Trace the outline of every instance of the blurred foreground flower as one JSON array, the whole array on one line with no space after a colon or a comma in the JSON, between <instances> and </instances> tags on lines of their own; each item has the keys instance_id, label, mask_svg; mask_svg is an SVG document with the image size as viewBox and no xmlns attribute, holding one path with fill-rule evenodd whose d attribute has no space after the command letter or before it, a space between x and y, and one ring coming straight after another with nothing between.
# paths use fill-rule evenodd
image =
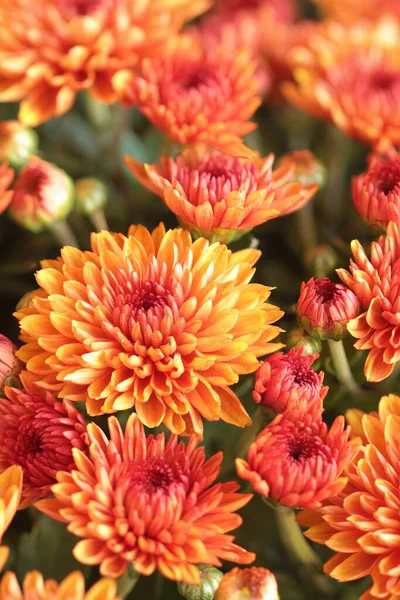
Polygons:
<instances>
[{"instance_id":1,"label":"blurred foreground flower","mask_svg":"<svg viewBox=\"0 0 400 600\"><path fill-rule=\"evenodd\" d=\"M11 522L19 506L21 497L23 476L23 472L20 466L12 466L0 473L0 544L4 534ZM8 557L9 551L6 546L0 546L0 571L1 571Z\"/></svg>"},{"instance_id":2,"label":"blurred foreground flower","mask_svg":"<svg viewBox=\"0 0 400 600\"><path fill-rule=\"evenodd\" d=\"M255 271L252 267L261 254L249 248L232 254L225 245L211 244L202 238L193 243L188 232L181 229L166 230L162 223L151 233L142 226L132 226L127 236L105 232L91 235L92 252L82 252L67 246L58 261L44 261L36 278L48 297L32 299L34 306L17 312L25 345L16 354L37 377L39 386L58 392L59 396L75 401L86 401L88 411L92 415L134 408L145 426L154 427L163 423L176 434L195 432L201 436L203 431L202 418L213 421L220 419L239 426L249 425L250 419L237 397L229 387L238 381L239 375L254 372L259 364L256 358L281 348L281 343L271 343L281 329L270 324L282 317L282 311L266 302L271 290L268 286L249 283Z\"/></svg>"},{"instance_id":3,"label":"blurred foreground flower","mask_svg":"<svg viewBox=\"0 0 400 600\"><path fill-rule=\"evenodd\" d=\"M156 194L163 198L168 207L176 214L182 226L188 229L196 237L202 236L212 241L228 243L239 237L265 221L287 214L299 209L311 199L317 189L317 185L303 185L299 183L290 183L295 168L290 164L272 171L274 156L270 155L264 159L258 157L250 158L239 158L216 152L209 152L203 147L195 147L185 151L174 159L167 157L161 157L161 166L142 164L130 157L126 157L125 162L137 179Z\"/></svg>"},{"instance_id":4,"label":"blurred foreground flower","mask_svg":"<svg viewBox=\"0 0 400 600\"><path fill-rule=\"evenodd\" d=\"M5 385L17 385L19 373L21 369L21 366L15 354L16 350L16 346L4 335L0 334L0 397L3 393Z\"/></svg>"},{"instance_id":5,"label":"blurred foreground flower","mask_svg":"<svg viewBox=\"0 0 400 600\"><path fill-rule=\"evenodd\" d=\"M336 284L332 282L327 278L317 279L311 278L307 283L303 282L301 286L299 298L297 304L297 317L300 325L310 334L320 339L341 340L347 333L347 325L351 319L357 317L360 311L360 305L356 295L342 284Z\"/></svg>"},{"instance_id":6,"label":"blurred foreground flower","mask_svg":"<svg viewBox=\"0 0 400 600\"><path fill-rule=\"evenodd\" d=\"M374 155L370 158L368 168L366 172L353 178L352 183L352 195L354 206L361 217L371 225L376 225L386 229L390 220L400 224L400 156L396 155L388 157L382 157L378 155Z\"/></svg>"},{"instance_id":7,"label":"blurred foreground flower","mask_svg":"<svg viewBox=\"0 0 400 600\"><path fill-rule=\"evenodd\" d=\"M398 491L398 484L400 473L400 398L393 395L381 399L379 406L379 414L364 415L359 420L360 410L354 418L360 421L359 425L365 439L365 447L347 468L345 473L349 480L347 487L337 496L330 499L316 512L304 511L298 517L300 524L311 527L305 535L313 541L324 544L337 553L326 562L324 571L339 581L351 581L368 575L372 577L373 585L359 600L370 600L377 598L394 600L398 597L400 588L400 525L399 521L400 503Z\"/></svg>"},{"instance_id":8,"label":"blurred foreground flower","mask_svg":"<svg viewBox=\"0 0 400 600\"><path fill-rule=\"evenodd\" d=\"M221 559L247 564L254 561L255 555L232 543L232 536L226 533L241 525L242 518L234 512L247 504L252 496L248 494L237 494L238 485L234 482L214 484L222 461L222 453L218 453L205 463L204 448L197 446L198 440L194 435L186 445L172 434L166 443L164 434L146 436L137 416L130 415L124 433L115 417L109 417L110 441L96 424L87 425L91 442L89 459L80 450L74 449L76 470L71 473L60 473L56 476L59 482L52 487L55 499L38 501L37 507L54 518L69 523L68 530L83 539L74 548L74 556L84 564L99 564L101 574L113 577L122 575L130 563L134 563L135 571L143 575L150 575L156 570L169 579L197 584L201 581L196 562L219 566Z\"/></svg>"},{"instance_id":9,"label":"blurred foreground flower","mask_svg":"<svg viewBox=\"0 0 400 600\"><path fill-rule=\"evenodd\" d=\"M341 491L346 484L347 478L340 475L357 452L360 444L358 437L349 442L349 428L344 429L344 418L340 416L336 418L330 429L321 420L320 411L314 411L306 415L294 414L293 419L279 414L258 436L250 447L247 461L239 458L235 460L239 477L251 482L253 489L264 497L287 506L307 508L320 507L323 500Z\"/></svg>"},{"instance_id":10,"label":"blurred foreground flower","mask_svg":"<svg viewBox=\"0 0 400 600\"><path fill-rule=\"evenodd\" d=\"M34 2L27 0L3 0L0 4L0 50L1 54L0 81L0 101L6 102L22 100L19 116L21 122L29 126L35 126L54 116L59 116L72 108L77 92L88 89L96 100L110 104L116 102L116 95L112 85L112 77L122 69L132 68L144 57L160 53L166 41L174 35L184 23L208 8L209 0L172 0L166 4L164 0L154 0L139 4L134 0L121 0L117 3L107 0L53 0Z\"/></svg>"},{"instance_id":11,"label":"blurred foreground flower","mask_svg":"<svg viewBox=\"0 0 400 600\"><path fill-rule=\"evenodd\" d=\"M0 398L0 472L12 465L21 465L24 475L21 509L29 505L39 498L51 495L51 485L55 483L57 471L69 471L73 466L72 450L75 446L85 453L87 446L86 426L83 417L71 402L64 400L60 402L48 391L39 396L28 375L21 377L27 391L13 388L6 388L6 398Z\"/></svg>"},{"instance_id":12,"label":"blurred foreground flower","mask_svg":"<svg viewBox=\"0 0 400 600\"><path fill-rule=\"evenodd\" d=\"M8 165L8 163L0 163L0 214L4 212L8 207L12 199L13 192L10 188L14 177L14 171Z\"/></svg>"},{"instance_id":13,"label":"blurred foreground flower","mask_svg":"<svg viewBox=\"0 0 400 600\"><path fill-rule=\"evenodd\" d=\"M334 22L321 23L301 46L294 49L292 54L296 84L288 83L283 87L286 97L300 109L319 118L330 120L350 137L366 142L383 152L400 143L400 22L394 19L386 18L376 23L360 22L349 28Z\"/></svg>"},{"instance_id":14,"label":"blurred foreground flower","mask_svg":"<svg viewBox=\"0 0 400 600\"><path fill-rule=\"evenodd\" d=\"M290 181L300 183L307 188L316 187L320 188L325 184L326 176L326 170L323 164L315 157L313 153L308 150L297 150L288 153L282 156L279 161L278 166L284 169L291 169L292 173Z\"/></svg>"},{"instance_id":15,"label":"blurred foreground flower","mask_svg":"<svg viewBox=\"0 0 400 600\"><path fill-rule=\"evenodd\" d=\"M321 411L323 398L328 388L322 388L324 372L316 373L311 366L320 355L316 353L306 356L301 345L285 353L277 352L260 364L255 376L255 384L253 394L253 400L279 413L283 413L288 410L294 409L304 414Z\"/></svg>"},{"instance_id":16,"label":"blurred foreground flower","mask_svg":"<svg viewBox=\"0 0 400 600\"><path fill-rule=\"evenodd\" d=\"M114 83L120 94L120 100L128 106L137 105L146 117L171 140L180 144L204 143L232 154L243 156L255 154L241 142L241 137L256 128L256 124L249 121L260 104L260 98L256 95L258 86L254 73L256 66L246 50L232 52L228 47L210 48L196 36L180 36L172 41L164 56L153 59L147 59L142 62L140 76L130 72L123 72L114 78Z\"/></svg>"},{"instance_id":17,"label":"blurred foreground flower","mask_svg":"<svg viewBox=\"0 0 400 600\"><path fill-rule=\"evenodd\" d=\"M12 167L17 169L23 167L28 161L29 157L37 151L38 145L38 136L35 131L24 126L19 121L11 120L0 122L0 162L6 162Z\"/></svg>"},{"instance_id":18,"label":"blurred foreground flower","mask_svg":"<svg viewBox=\"0 0 400 600\"><path fill-rule=\"evenodd\" d=\"M26 573L21 588L18 582L16 575L12 572L8 572L4 574L0 581L0 600L121 600L117 595L117 583L111 579L101 579L96 583L85 593L85 582L84 575L78 571L73 572L63 579L59 584L53 579L45 580L40 572L36 571Z\"/></svg>"},{"instance_id":19,"label":"blurred foreground flower","mask_svg":"<svg viewBox=\"0 0 400 600\"><path fill-rule=\"evenodd\" d=\"M343 269L337 269L338 274L342 280L356 295L364 311L359 316L348 323L348 329L351 335L357 339L355 347L362 350L370 350L364 368L365 375L368 381L381 381L391 374L395 365L400 359L400 299L399 295L400 273L399 269L400 247L400 234L399 225L391 222L388 227L386 236L381 236L377 242L372 242L371 249L371 259L369 260L361 244L355 239L351 244L354 259L350 263L350 273Z\"/></svg>"},{"instance_id":20,"label":"blurred foreground flower","mask_svg":"<svg viewBox=\"0 0 400 600\"><path fill-rule=\"evenodd\" d=\"M267 569L260 567L256 567L241 569L236 567L224 575L224 576L213 600L279 600L277 583L275 577L272 572Z\"/></svg>"},{"instance_id":21,"label":"blurred foreground flower","mask_svg":"<svg viewBox=\"0 0 400 600\"><path fill-rule=\"evenodd\" d=\"M355 21L365 19L378 20L384 14L400 17L400 5L398 0L334 0L313 0L321 10L324 16L338 20L348 24L353 25Z\"/></svg>"}]
</instances>

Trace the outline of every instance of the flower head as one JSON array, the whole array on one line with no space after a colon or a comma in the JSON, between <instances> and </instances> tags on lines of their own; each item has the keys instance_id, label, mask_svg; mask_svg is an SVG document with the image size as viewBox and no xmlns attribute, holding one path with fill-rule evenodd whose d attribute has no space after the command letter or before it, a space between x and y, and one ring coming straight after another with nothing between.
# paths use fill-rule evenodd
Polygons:
<instances>
[{"instance_id":1,"label":"flower head","mask_svg":"<svg viewBox=\"0 0 400 600\"><path fill-rule=\"evenodd\" d=\"M62 580L59 585L54 579L45 580L40 572L36 571L31 571L26 574L21 589L16 576L12 571L4 574L0 581L0 600L64 600L68 599L79 600L121 600L117 595L117 583L111 579L102 578L96 583L85 593L85 580L82 572L76 571L70 574Z\"/></svg>"},{"instance_id":2,"label":"flower head","mask_svg":"<svg viewBox=\"0 0 400 600\"><path fill-rule=\"evenodd\" d=\"M126 157L126 163L137 179L162 198L168 206L177 216L183 226L188 229L196 236L203 236L211 240L228 243L265 221L290 213L300 208L310 199L317 189L316 185L303 186L299 183L289 183L293 174L293 166L288 166L272 171L274 156L270 155L266 158L239 158L216 152L208 152L203 146L189 149L175 158L162 157L161 166L142 164L130 157Z\"/></svg>"},{"instance_id":3,"label":"flower head","mask_svg":"<svg viewBox=\"0 0 400 600\"><path fill-rule=\"evenodd\" d=\"M0 6L0 46L1 58L0 83L0 102L22 100L19 116L21 122L29 126L35 126L54 116L59 116L69 110L73 104L77 93L82 90L89 90L94 99L109 104L116 101L116 94L112 84L112 76L124 69L135 67L142 58L159 53L168 39L178 31L184 22L199 14L209 6L208 0L174 0L167 3L163 0L154 0L139 3L135 0L50 0L31 3L27 0L4 0Z\"/></svg>"},{"instance_id":4,"label":"flower head","mask_svg":"<svg viewBox=\"0 0 400 600\"><path fill-rule=\"evenodd\" d=\"M0 334L0 394L3 394L4 386L9 385L16 385L20 368L20 364L15 355L16 349L15 345L4 335Z\"/></svg>"},{"instance_id":5,"label":"flower head","mask_svg":"<svg viewBox=\"0 0 400 600\"><path fill-rule=\"evenodd\" d=\"M399 575L400 531L399 519L400 505L398 490L400 455L400 397L391 395L381 399L378 413L363 416L360 422L365 440L365 446L348 466L345 473L349 480L348 485L340 494L326 501L323 506L316 511L305 511L299 515L300 524L311 527L305 534L313 541L324 544L337 553L325 563L324 571L339 581L348 581L371 575L373 586L359 600L372 600L376 598L395 600L398 596L400 581Z\"/></svg>"},{"instance_id":6,"label":"flower head","mask_svg":"<svg viewBox=\"0 0 400 600\"><path fill-rule=\"evenodd\" d=\"M172 41L164 56L151 59L146 59L142 62L140 76L126 72L115 78L115 86L121 90L121 101L128 105L136 104L143 113L152 123L172 140L180 144L202 143L222 149L232 154L248 155L253 153L241 143L241 137L254 129L257 125L249 121L260 103L260 98L256 96L258 84L254 74L256 65L250 58L246 50L235 52L224 46L209 49L199 36L181 36Z\"/></svg>"},{"instance_id":7,"label":"flower head","mask_svg":"<svg viewBox=\"0 0 400 600\"><path fill-rule=\"evenodd\" d=\"M286 353L277 352L260 364L255 376L255 384L253 392L253 399L278 413L293 409L308 412L322 410L322 401L325 390L322 386L324 375L322 371L318 374L310 367L320 355L316 353L306 356L302 346L290 350Z\"/></svg>"},{"instance_id":8,"label":"flower head","mask_svg":"<svg viewBox=\"0 0 400 600\"><path fill-rule=\"evenodd\" d=\"M66 217L72 208L74 199L74 189L73 182L65 172L49 163L33 156L22 170L15 182L9 209L9 215L20 225L35 232L42 230L48 224Z\"/></svg>"},{"instance_id":9,"label":"flower head","mask_svg":"<svg viewBox=\"0 0 400 600\"><path fill-rule=\"evenodd\" d=\"M241 569L236 567L225 574L213 600L279 600L277 583L275 577L272 572L267 569L260 567L256 567Z\"/></svg>"},{"instance_id":10,"label":"flower head","mask_svg":"<svg viewBox=\"0 0 400 600\"><path fill-rule=\"evenodd\" d=\"M400 223L400 156L396 155L388 157L382 157L374 154L370 159L368 168L366 172L353 178L352 183L352 195L354 206L362 218L372 225L376 225L386 229L390 220Z\"/></svg>"},{"instance_id":11,"label":"flower head","mask_svg":"<svg viewBox=\"0 0 400 600\"><path fill-rule=\"evenodd\" d=\"M280 309L264 302L270 296L270 287L249 283L254 273L253 265L261 253L252 249L231 253L224 244L211 244L203 237L193 242L189 233L181 229L167 231L161 223L152 233L142 226L132 226L127 236L105 232L91 235L92 252L82 252L69 246L62 250L62 258L55 261L44 261L36 277L46 296L32 298L33 307L18 311L23 339L28 343L17 352L18 356L38 379L38 386L58 392L59 396L75 401L85 401L90 414L107 413L134 407L142 422L151 428L163 423L175 433L202 433L202 417L208 420L223 420L241 426L249 424L250 420L239 400L229 387L238 381L239 375L254 372L258 365L257 358L280 348L281 344L271 342L281 329L270 325L282 316Z\"/></svg>"},{"instance_id":12,"label":"flower head","mask_svg":"<svg viewBox=\"0 0 400 600\"><path fill-rule=\"evenodd\" d=\"M6 387L6 398L0 398L0 472L12 465L22 466L24 476L21 508L26 507L37 499L51 494L51 486L56 480L56 472L70 470L73 465L72 450L75 446L84 452L87 447L86 425L82 416L71 402L65 400L61 402L57 401L50 392L45 392L40 397L35 386L29 380L29 376L21 375L27 391Z\"/></svg>"},{"instance_id":13,"label":"flower head","mask_svg":"<svg viewBox=\"0 0 400 600\"><path fill-rule=\"evenodd\" d=\"M24 126L18 120L0 121L0 162L6 162L14 168L20 168L26 164L30 156L36 152L38 147L38 136L35 131Z\"/></svg>"},{"instance_id":14,"label":"flower head","mask_svg":"<svg viewBox=\"0 0 400 600\"><path fill-rule=\"evenodd\" d=\"M192 436L187 446L172 434L166 443L164 434L146 436L137 415L130 415L124 433L116 418L109 417L110 441L98 426L92 423L87 426L91 443L88 458L80 450L74 449L75 469L72 473L60 472L57 476L59 483L53 486L54 499L40 501L36 507L54 517L68 523L68 530L83 539L74 547L74 556L84 564L99 564L102 575L119 577L132 562L136 571L144 575L150 575L156 570L169 579L198 584L201 580L197 563L219 566L222 559L246 564L254 560L254 555L235 545L227 533L241 524L241 517L234 512L250 501L251 495L235 493L239 486L233 482L215 484L222 458L221 452L206 462L203 447L197 447L197 436Z\"/></svg>"},{"instance_id":15,"label":"flower head","mask_svg":"<svg viewBox=\"0 0 400 600\"><path fill-rule=\"evenodd\" d=\"M350 137L363 141L384 152L400 143L400 63L399 58L400 40L400 22L394 19L386 18L376 23L360 22L349 28L334 22L323 23L317 27L313 34L292 52L295 83L287 83L284 87L285 96L299 108L319 118L330 120Z\"/></svg>"},{"instance_id":16,"label":"flower head","mask_svg":"<svg viewBox=\"0 0 400 600\"><path fill-rule=\"evenodd\" d=\"M291 181L300 183L307 187L314 186L322 187L324 185L326 177L326 170L322 163L315 157L313 153L308 150L296 150L286 154L279 160L279 167L290 168L293 170Z\"/></svg>"},{"instance_id":17,"label":"flower head","mask_svg":"<svg viewBox=\"0 0 400 600\"><path fill-rule=\"evenodd\" d=\"M323 500L341 491L348 480L341 476L344 469L358 451L360 439L349 440L349 428L344 429L344 417L337 417L329 430L326 424L321 421L320 411L308 415L298 416L294 419L279 415L259 434L249 449L248 460L236 459L237 472L240 477L251 482L253 489L264 497L288 506L307 508L314 508L320 506Z\"/></svg>"},{"instance_id":18,"label":"flower head","mask_svg":"<svg viewBox=\"0 0 400 600\"><path fill-rule=\"evenodd\" d=\"M107 202L108 196L108 190L104 183L98 179L90 177L79 178L75 183L76 199L76 207L79 212L89 215L89 216L94 214L98 211L103 209Z\"/></svg>"},{"instance_id":19,"label":"flower head","mask_svg":"<svg viewBox=\"0 0 400 600\"><path fill-rule=\"evenodd\" d=\"M329 278L316 279L312 278L307 283L303 282L301 286L299 298L297 304L297 317L300 324L307 332L321 339L327 339L340 340L347 334L347 325L351 319L357 317L360 311L360 304L355 294L344 285L331 282Z\"/></svg>"},{"instance_id":20,"label":"flower head","mask_svg":"<svg viewBox=\"0 0 400 600\"><path fill-rule=\"evenodd\" d=\"M14 177L14 171L8 165L8 163L0 163L0 214L4 212L8 207L12 199L13 192L10 188Z\"/></svg>"},{"instance_id":21,"label":"flower head","mask_svg":"<svg viewBox=\"0 0 400 600\"><path fill-rule=\"evenodd\" d=\"M11 522L19 506L21 497L23 473L22 468L14 465L0 473L0 544L4 534ZM0 571L1 571L9 555L9 549L5 546L0 546Z\"/></svg>"},{"instance_id":22,"label":"flower head","mask_svg":"<svg viewBox=\"0 0 400 600\"><path fill-rule=\"evenodd\" d=\"M365 364L364 371L368 381L381 381L391 374L395 365L400 359L400 298L398 292L400 281L400 226L392 222L388 224L387 236L381 236L377 242L372 242L371 249L371 258L369 259L360 243L355 239L351 244L354 259L350 263L350 273L343 269L337 269L338 274L342 280L356 295L361 305L363 312L348 323L348 330L353 337L358 338L355 347L362 350L370 350Z\"/></svg>"}]
</instances>

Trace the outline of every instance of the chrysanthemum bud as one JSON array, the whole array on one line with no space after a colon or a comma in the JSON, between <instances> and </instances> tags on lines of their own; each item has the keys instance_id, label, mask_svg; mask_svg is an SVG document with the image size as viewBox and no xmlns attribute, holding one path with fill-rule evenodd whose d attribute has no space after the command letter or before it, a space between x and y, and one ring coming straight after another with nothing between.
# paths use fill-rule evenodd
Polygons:
<instances>
[{"instance_id":1,"label":"chrysanthemum bud","mask_svg":"<svg viewBox=\"0 0 400 600\"><path fill-rule=\"evenodd\" d=\"M2 393L6 385L17 385L18 375L21 369L20 364L15 355L16 347L6 336L0 334L0 394Z\"/></svg>"},{"instance_id":2,"label":"chrysanthemum bud","mask_svg":"<svg viewBox=\"0 0 400 600\"><path fill-rule=\"evenodd\" d=\"M325 244L321 244L312 247L306 252L305 261L312 275L319 277L325 277L334 270L337 264L338 260L337 254L331 246Z\"/></svg>"},{"instance_id":3,"label":"chrysanthemum bud","mask_svg":"<svg viewBox=\"0 0 400 600\"><path fill-rule=\"evenodd\" d=\"M273 410L277 413L282 413L289 409L298 409L307 411L321 408L321 391L324 375L323 371L317 374L310 365L319 357L318 353L306 356L302 346L285 353L280 352L273 355L260 364L255 377L255 386L253 392L253 400Z\"/></svg>"},{"instance_id":4,"label":"chrysanthemum bud","mask_svg":"<svg viewBox=\"0 0 400 600\"><path fill-rule=\"evenodd\" d=\"M0 122L0 162L6 162L14 168L20 168L26 165L30 156L36 152L38 147L38 134L33 130L24 126L19 122L14 120Z\"/></svg>"},{"instance_id":5,"label":"chrysanthemum bud","mask_svg":"<svg viewBox=\"0 0 400 600\"><path fill-rule=\"evenodd\" d=\"M308 356L314 353L320 353L322 349L322 345L319 339L309 335L304 329L300 328L294 328L289 331L287 339L287 348L296 348L302 345L304 355Z\"/></svg>"},{"instance_id":6,"label":"chrysanthemum bud","mask_svg":"<svg viewBox=\"0 0 400 600\"><path fill-rule=\"evenodd\" d=\"M107 188L99 179L88 177L79 179L75 182L76 198L76 207L78 211L87 215L91 215L99 210L103 209L107 202L108 195Z\"/></svg>"},{"instance_id":7,"label":"chrysanthemum bud","mask_svg":"<svg viewBox=\"0 0 400 600\"><path fill-rule=\"evenodd\" d=\"M65 219L72 208L74 200L74 186L72 180L64 171L45 161L33 156L21 171L14 185L14 192L9 210L10 216L22 226L34 232L40 231L45 227L56 221Z\"/></svg>"},{"instance_id":8,"label":"chrysanthemum bud","mask_svg":"<svg viewBox=\"0 0 400 600\"><path fill-rule=\"evenodd\" d=\"M299 323L308 333L320 339L326 339L341 340L347 333L347 323L359 315L360 305L356 295L344 285L331 282L328 278L317 279L311 278L307 283L303 282L301 286L300 294L297 306L297 316Z\"/></svg>"},{"instance_id":9,"label":"chrysanthemum bud","mask_svg":"<svg viewBox=\"0 0 400 600\"><path fill-rule=\"evenodd\" d=\"M294 182L298 182L306 186L314 184L317 184L319 188L325 184L326 178L326 170L323 164L308 150L297 150L286 154L280 159L279 166L284 167L293 167L293 172L291 180Z\"/></svg>"},{"instance_id":10,"label":"chrysanthemum bud","mask_svg":"<svg viewBox=\"0 0 400 600\"><path fill-rule=\"evenodd\" d=\"M221 571L214 567L209 565L199 565L198 567L200 571L201 583L198 585L181 582L178 583L178 592L187 600L213 600L217 589L219 585L223 575Z\"/></svg>"},{"instance_id":11,"label":"chrysanthemum bud","mask_svg":"<svg viewBox=\"0 0 400 600\"><path fill-rule=\"evenodd\" d=\"M272 572L267 569L260 567L256 567L241 569L236 567L224 575L216 594L213 600L279 600L278 589L276 579Z\"/></svg>"}]
</instances>

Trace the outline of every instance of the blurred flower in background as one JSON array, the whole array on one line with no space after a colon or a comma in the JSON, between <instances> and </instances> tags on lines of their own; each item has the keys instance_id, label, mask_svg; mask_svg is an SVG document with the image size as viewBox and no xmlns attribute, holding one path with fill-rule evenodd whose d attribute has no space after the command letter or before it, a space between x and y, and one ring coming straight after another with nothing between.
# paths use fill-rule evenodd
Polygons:
<instances>
[{"instance_id":1,"label":"blurred flower in background","mask_svg":"<svg viewBox=\"0 0 400 600\"><path fill-rule=\"evenodd\" d=\"M254 567L243 569L235 568L225 574L213 600L246 600L250 598L252 600L279 600L277 583L274 575L267 569L260 567Z\"/></svg>"},{"instance_id":2,"label":"blurred flower in background","mask_svg":"<svg viewBox=\"0 0 400 600\"><path fill-rule=\"evenodd\" d=\"M0 334L0 396L3 394L5 385L18 385L18 377L21 369L21 365L16 356L16 346L4 335Z\"/></svg>"}]
</instances>

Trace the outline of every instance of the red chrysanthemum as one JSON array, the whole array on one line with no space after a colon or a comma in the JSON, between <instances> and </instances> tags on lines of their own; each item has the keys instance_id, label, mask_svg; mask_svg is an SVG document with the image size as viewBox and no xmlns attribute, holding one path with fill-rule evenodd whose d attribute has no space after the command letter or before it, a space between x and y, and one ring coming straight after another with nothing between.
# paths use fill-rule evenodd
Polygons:
<instances>
[{"instance_id":1,"label":"red chrysanthemum","mask_svg":"<svg viewBox=\"0 0 400 600\"><path fill-rule=\"evenodd\" d=\"M322 401L328 389L322 387L324 375L322 371L318 374L310 367L320 355L316 353L306 356L302 347L290 349L288 353L276 353L261 363L256 373L253 394L253 400L279 413L294 409L303 413L322 411Z\"/></svg>"},{"instance_id":2,"label":"red chrysanthemum","mask_svg":"<svg viewBox=\"0 0 400 600\"><path fill-rule=\"evenodd\" d=\"M320 506L323 500L341 491L347 483L347 477L341 477L342 472L358 451L360 441L357 437L349 442L349 428L344 429L344 416L337 417L329 430L317 410L316 414L298 415L293 419L280 414L260 433L250 447L247 460L236 459L237 471L240 477L251 482L253 489L264 497L287 506L313 508Z\"/></svg>"},{"instance_id":3,"label":"red chrysanthemum","mask_svg":"<svg viewBox=\"0 0 400 600\"><path fill-rule=\"evenodd\" d=\"M360 304L355 294L345 286L341 284L335 284L328 278L315 279L311 278L307 283L303 282L301 286L299 298L297 304L297 317L300 324L307 332L321 339L325 339L340 340L347 334L347 325L351 319L357 317L360 311Z\"/></svg>"},{"instance_id":4,"label":"red chrysanthemum","mask_svg":"<svg viewBox=\"0 0 400 600\"><path fill-rule=\"evenodd\" d=\"M216 152L208 152L203 146L188 149L174 159L167 157L161 157L161 166L142 164L130 157L126 157L126 163L137 179L156 194L163 198L168 207L176 214L181 224L197 237L202 236L213 241L228 243L260 224L274 218L288 214L303 207L311 198L317 190L317 185L303 185L292 180L296 167L291 163L272 171L274 158L272 154L265 158L239 158Z\"/></svg>"},{"instance_id":5,"label":"red chrysanthemum","mask_svg":"<svg viewBox=\"0 0 400 600\"><path fill-rule=\"evenodd\" d=\"M57 401L51 393L45 391L42 396L26 375L21 378L28 391L11 388L6 388L6 398L0 398L0 472L12 465L20 465L23 469L23 494L20 508L24 508L39 498L50 495L58 471L68 471L73 467L72 449L75 447L86 452L87 444L85 420L70 401Z\"/></svg>"},{"instance_id":6,"label":"red chrysanthemum","mask_svg":"<svg viewBox=\"0 0 400 600\"><path fill-rule=\"evenodd\" d=\"M353 240L351 247L354 258L350 263L350 273L343 269L337 269L338 274L342 280L356 295L364 311L359 316L348 323L348 332L357 339L355 347L362 350L370 350L365 364L364 371L368 381L381 381L391 374L396 364L400 359L400 298L399 294L400 284L400 231L398 223L389 222L386 236L381 236L377 242L372 242L370 260L358 240Z\"/></svg>"},{"instance_id":7,"label":"red chrysanthemum","mask_svg":"<svg viewBox=\"0 0 400 600\"><path fill-rule=\"evenodd\" d=\"M164 56L153 59L145 59L142 63L140 76L129 72L122 73L114 78L115 87L120 90L120 100L128 106L135 104L152 123L172 140L180 144L202 143L217 147L233 154L244 155L253 154L241 143L241 137L254 129L256 124L249 121L260 103L260 98L256 95L258 86L254 73L256 66L246 50L234 52L228 47L208 48L197 35L179 37L171 41L170 46Z\"/></svg>"},{"instance_id":8,"label":"red chrysanthemum","mask_svg":"<svg viewBox=\"0 0 400 600\"><path fill-rule=\"evenodd\" d=\"M394 221L400 224L400 157L396 154L389 157L383 157L378 155L374 155L370 157L369 163L367 171L353 178L352 183L352 196L354 205L360 216L370 224L379 226L385 229L390 221Z\"/></svg>"},{"instance_id":9,"label":"red chrysanthemum","mask_svg":"<svg viewBox=\"0 0 400 600\"><path fill-rule=\"evenodd\" d=\"M279 600L277 583L275 577L272 572L267 569L260 567L256 567L241 569L236 567L224 575L222 579L219 587L214 597L214 600Z\"/></svg>"},{"instance_id":10,"label":"red chrysanthemum","mask_svg":"<svg viewBox=\"0 0 400 600\"><path fill-rule=\"evenodd\" d=\"M72 473L60 472L57 476L59 483L52 487L55 499L41 500L36 507L55 518L67 522L69 531L83 539L75 546L74 555L83 564L99 564L101 574L113 577L121 575L132 562L135 570L144 575L149 575L158 569L166 578L191 583L200 583L200 574L196 564L201 563L219 566L221 559L246 564L254 560L254 555L232 543L233 537L227 533L241 524L242 518L234 512L250 501L251 495L235 493L239 486L233 482L215 484L223 454L219 452L206 462L203 447L197 447L198 440L194 435L186 445L172 434L166 443L164 434L145 436L144 430L136 415L130 415L124 433L115 417L109 417L110 441L99 427L92 423L87 426L91 443L88 457L78 449L73 450L76 468Z\"/></svg>"}]
</instances>

